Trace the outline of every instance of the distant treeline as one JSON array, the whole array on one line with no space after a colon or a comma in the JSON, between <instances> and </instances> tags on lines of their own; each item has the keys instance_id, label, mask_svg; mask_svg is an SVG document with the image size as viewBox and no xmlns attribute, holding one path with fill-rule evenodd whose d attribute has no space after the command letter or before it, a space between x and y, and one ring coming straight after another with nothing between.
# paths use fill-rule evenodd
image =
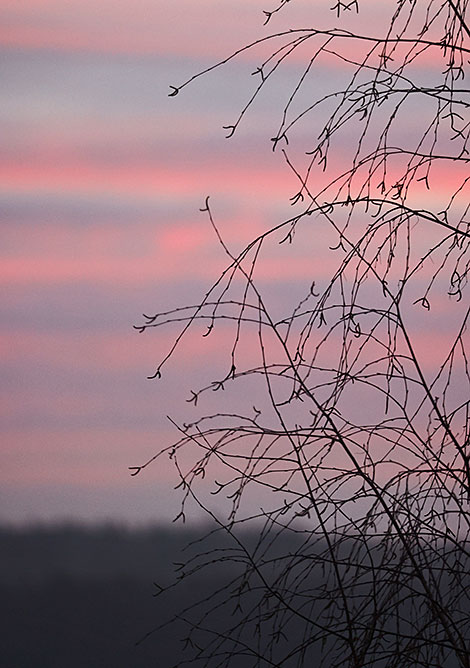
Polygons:
<instances>
[{"instance_id":1,"label":"distant treeline","mask_svg":"<svg viewBox=\"0 0 470 668\"><path fill-rule=\"evenodd\" d=\"M183 562L191 555L191 548L184 549L194 541L193 554L199 550L198 539L209 532L208 528L193 529L157 527L133 530L117 526L44 526L23 528L0 528L0 620L2 627L0 646L0 666L7 668L169 668L182 660L184 630L173 623L138 643L145 635L199 598L221 573L220 563L193 579L190 586L178 587L168 592L164 598L155 597L156 586L166 586L175 579L175 565ZM228 544L223 536L210 538L204 545L205 550Z\"/></svg>"},{"instance_id":2,"label":"distant treeline","mask_svg":"<svg viewBox=\"0 0 470 668\"><path fill-rule=\"evenodd\" d=\"M173 571L173 561L180 560L180 553L188 544L199 536L199 532L173 528L156 527L141 529L129 529L119 526L107 525L98 527L75 525L51 526L44 525L25 528L0 528L0 582L40 581L60 577L106 578L125 577L150 582L156 578L168 579Z\"/></svg>"},{"instance_id":3,"label":"distant treeline","mask_svg":"<svg viewBox=\"0 0 470 668\"><path fill-rule=\"evenodd\" d=\"M211 534L209 528L194 529L157 527L131 530L119 527L43 526L24 529L0 528L0 605L1 615L0 666L7 668L169 668L179 664L199 668L219 665L233 668L278 665L283 667L316 665L314 646L300 663L298 654L279 662L277 657L289 655L289 646L302 642L304 627L273 612L272 602L254 571L244 580L243 573L250 571L250 554L257 555L268 581L274 582L286 559L289 563L284 580L278 582L277 589L296 608L308 614L312 601L336 586L317 558L326 545L323 540L309 540L307 532L296 535L278 535L268 541L267 549L256 532L238 534L238 539L229 539L224 532ZM197 638L204 645L226 629L243 628L242 641L252 646L253 624L262 622L266 628L266 642L275 631L281 634L269 661L259 660L249 652L227 662L228 656L221 654L209 663L199 659L181 663L199 649L188 645L188 620L201 619L200 612L209 609L207 631L198 632ZM400 555L397 551L397 567L382 575L384 586L393 579L399 588L409 584L409 576L399 566ZM352 570L348 558L352 543L349 538L337 550L337 564L346 579ZM365 579L353 593L357 600L368 600L370 587ZM322 668L330 668L349 665L347 657L331 656L331 663L322 663ZM246 585L240 607L237 603L237 578ZM402 623L406 623L408 604L405 597L400 609ZM205 598L207 602L193 614L190 605ZM445 601L450 583L442 579L441 595ZM458 665L451 660L443 663L441 668L453 668ZM459 563L459 570L468 573L470 569ZM265 611L259 618L251 610ZM360 563L361 555L357 552L355 560Z\"/></svg>"}]
</instances>

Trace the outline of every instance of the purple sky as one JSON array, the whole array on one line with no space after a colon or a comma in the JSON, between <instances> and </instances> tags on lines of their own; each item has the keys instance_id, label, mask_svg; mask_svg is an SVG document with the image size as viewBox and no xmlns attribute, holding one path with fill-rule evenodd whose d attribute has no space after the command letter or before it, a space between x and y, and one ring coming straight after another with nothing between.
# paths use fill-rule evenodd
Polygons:
<instances>
[{"instance_id":1,"label":"purple sky","mask_svg":"<svg viewBox=\"0 0 470 668\"><path fill-rule=\"evenodd\" d=\"M14 522L68 518L80 520L170 521L179 503L172 490L176 477L169 461L154 467L137 480L129 477L128 467L144 460L175 436L166 419L186 397L188 379L197 376L199 363L193 349L163 389L146 379L171 338L166 332L140 337L132 328L143 312L197 300L225 263L207 223L198 210L207 194L214 193L216 206L225 213L226 226L237 225L240 245L264 219L284 209L290 186L281 180L283 170L259 137L256 151L251 142L269 110L260 108L242 140L226 154L221 126L243 98L244 90L218 93L225 76L220 73L181 100L168 99L169 84L183 79L222 54L259 33L260 3L236 3L216 12L214 2L171 2L122 0L117 2L4 2L1 9L2 146L0 156L2 323L2 474L0 520ZM247 67L231 73L243 82Z\"/></svg>"},{"instance_id":2,"label":"purple sky","mask_svg":"<svg viewBox=\"0 0 470 668\"><path fill-rule=\"evenodd\" d=\"M185 401L193 382L220 359L224 340L189 339L171 366L164 387L146 379L171 343L172 332L161 329L140 337L132 328L144 312L155 312L198 300L227 263L204 215L198 211L209 194L220 226L232 247L239 250L260 230L291 215L289 200L298 185L268 141L279 125L279 101L287 95L300 63L287 64L259 102L255 104L232 142L225 142L222 126L232 123L252 91L256 52L202 79L176 98L167 97L169 84L177 84L248 41L268 33L261 20L268 0L172 0L75 0L65 3L61 0L6 0L0 9L0 73L2 84L0 170L1 263L1 460L0 521L15 523L63 519L141 522L171 520L177 511L176 476L170 461L162 461L137 478L129 477L128 467L142 462L175 438L167 414L183 419L189 408ZM278 247L269 252L259 280L275 287L280 305L311 281L312 247L307 244L288 256ZM293 25L313 25L310 2L299 0L272 20L270 31ZM345 76L340 66L331 62L316 71L315 88L333 86ZM376 3L362 2L372 24L378 28L383 18ZM322 11L315 11L315 25L331 21L328 1ZM331 269L326 260L315 265L316 280L326 277ZM312 134L307 126L296 141L308 143ZM411 114L405 133L421 121ZM348 27L360 26L360 17L350 16ZM431 196L439 200L440 190L435 188ZM444 174L439 183L445 191Z\"/></svg>"}]
</instances>

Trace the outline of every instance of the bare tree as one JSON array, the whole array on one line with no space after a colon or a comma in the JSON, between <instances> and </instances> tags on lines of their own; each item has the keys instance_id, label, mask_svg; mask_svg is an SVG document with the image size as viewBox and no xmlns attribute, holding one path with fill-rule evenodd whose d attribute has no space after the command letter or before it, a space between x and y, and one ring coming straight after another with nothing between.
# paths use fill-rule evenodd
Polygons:
<instances>
[{"instance_id":1,"label":"bare tree","mask_svg":"<svg viewBox=\"0 0 470 668\"><path fill-rule=\"evenodd\" d=\"M364 32L359 34L340 27L292 29L261 38L170 91L173 96L204 74L251 50L267 52L254 73L254 92L226 133L234 135L254 102L290 58L305 58L303 69L286 99L272 146L298 181L291 218L274 223L237 254L225 243L207 198L203 208L227 258L227 267L198 304L144 317L139 332L179 322L181 329L153 375L157 379L184 336L200 335L199 322L207 324L206 337L231 328L225 373L205 386L191 391L190 402L200 405L205 394L214 392L220 401L218 410L176 427L180 437L133 473L169 454L179 472L183 494L181 520L188 502L199 504L232 541L226 547L196 554L182 570L183 587L192 574L223 559L233 563L232 579L179 617L187 622L191 661L213 666L245 665L300 666L470 666L469 546L470 496L468 309L465 290L468 283L470 228L468 196L469 90L464 87L470 54L470 27L466 20L468 0L402 0L382 4L392 10L383 34L369 33L367 11L355 0L332 7L335 24L346 14L362 12ZM265 254L278 243L295 256L296 246L313 242L316 249L304 295L279 316L279 305L256 274ZM347 76L343 87L317 93L314 73L327 62L340 61ZM283 0L264 15L267 24L280 10L288 12L296 0ZM217 622L223 609L233 612L224 626ZM297 140L307 125L313 141ZM232 411L234 396L243 410ZM256 527L248 541L245 528Z\"/></svg>"}]
</instances>

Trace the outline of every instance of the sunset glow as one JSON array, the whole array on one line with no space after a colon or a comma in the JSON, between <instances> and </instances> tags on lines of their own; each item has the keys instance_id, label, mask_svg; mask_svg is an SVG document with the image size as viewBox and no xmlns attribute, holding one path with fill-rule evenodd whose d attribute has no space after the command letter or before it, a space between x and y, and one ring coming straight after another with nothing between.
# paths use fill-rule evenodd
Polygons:
<instances>
[{"instance_id":1,"label":"sunset glow","mask_svg":"<svg viewBox=\"0 0 470 668\"><path fill-rule=\"evenodd\" d=\"M196 336L183 341L179 358L170 362L166 389L147 379L171 347L176 329L156 329L141 336L133 329L145 313L198 303L246 244L302 211L302 202L292 201L303 184L272 146L293 82L298 81L313 43L305 43L279 70L279 83L266 87L229 142L225 138L259 81L250 74L273 48L265 43L231 61L226 72L218 69L169 99L169 86L177 86L245 44L271 33L262 23L265 0L233 0L117 1L5 0L0 9L0 45L4 103L0 116L3 139L0 155L1 244L0 283L4 294L0 343L4 380L1 386L3 429L1 452L4 460L0 520L15 523L71 518L139 522L171 520L178 502L169 501L176 477L169 461L162 462L141 482L142 498L128 468L145 461L174 438L167 415L183 416L192 382L212 364L223 366L223 355L233 340L233 332L221 328L216 337L202 338L207 322L203 322ZM268 299L279 292L279 312L294 293L300 300L314 279L321 286L341 264L342 258L327 251L338 242L316 214L307 220L299 245L280 244L285 228L263 241L266 252L253 274ZM318 58L312 81L326 95L331 79L346 84L352 70L347 60L364 56L345 44L341 58L329 53ZM324 173L316 164L307 186L319 191L349 166L357 141L346 129L339 149ZM412 197L438 206L459 176L456 167L431 171L431 190L417 186ZM445 322L431 331L414 331L424 368L431 368L434 352L450 342ZM317 141L321 123L314 114L308 115L293 141L308 149ZM421 77L443 69L444 54L429 49L415 65ZM299 0L291 11L303 30L312 24L311 1ZM408 126L392 127L398 137L425 122L410 106ZM388 167L388 188L400 178L403 156ZM433 301L435 320L447 312L449 301ZM378 27L384 15L376 1L367 3ZM281 33L290 23L280 12L271 26ZM329 3L314 18L321 27L330 19ZM469 191L465 186L450 212L461 211ZM417 296L430 274L427 265L417 279ZM209 196L217 233L203 208ZM371 185L378 192L380 177L378 168ZM249 274L251 255L240 266ZM352 14L349 25L354 28L361 20ZM136 500L135 512L125 498ZM344 177L335 187L346 189ZM407 56L403 47L396 59Z\"/></svg>"}]
</instances>

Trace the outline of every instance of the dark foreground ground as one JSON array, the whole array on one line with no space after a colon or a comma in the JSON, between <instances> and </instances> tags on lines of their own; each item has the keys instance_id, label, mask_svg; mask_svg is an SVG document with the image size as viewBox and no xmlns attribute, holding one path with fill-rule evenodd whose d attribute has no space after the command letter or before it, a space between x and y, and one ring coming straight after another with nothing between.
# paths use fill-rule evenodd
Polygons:
<instances>
[{"instance_id":1,"label":"dark foreground ground","mask_svg":"<svg viewBox=\"0 0 470 668\"><path fill-rule=\"evenodd\" d=\"M201 668L206 664L183 652L187 626L177 620L151 634L142 642L138 643L145 635L209 592L220 588L218 601L226 601L231 589L223 585L235 576L243 553L233 552L226 541L202 543L203 548L208 550L210 566L156 598L154 581L163 587L175 580L175 563L186 562L191 552L185 547L200 535L183 529L156 529L128 531L116 528L43 527L19 531L0 529L0 667L5 668L169 668L178 664ZM245 627L243 639L253 647L253 626L260 621L284 632L276 639L275 653L268 662L266 649L260 648L261 662L249 653L230 663L230 668L251 668L257 666L303 666L314 667L320 664L316 656L317 649L303 659L297 654L289 660L279 660L277 656L286 657L291 646L302 641L300 627L286 625L284 619L266 615L264 621L256 616ZM375 668L426 666L444 668L456 668L460 663L450 656L442 662L416 663L413 659L419 645L411 635L399 662L368 656ZM254 587L245 592L243 612L233 605L217 608L211 619L212 628L226 629L231 624L237 629L237 615L250 615L250 605L261 596ZM304 610L309 618L318 618L302 605L309 605L310 592L324 585L320 567L307 577L303 568L310 560L299 561L299 578L295 587L304 590L305 599L292 599L293 607ZM410 602L400 592L408 582L405 571L396 570L398 597L405 600L399 610L405 634ZM328 668L350 665L346 657L331 653L323 648ZM463 609L455 618L466 635L469 626L469 612ZM282 554L295 554L296 544L290 542L279 545ZM388 588L382 597L385 612L394 605ZM222 653L210 666L227 666L226 657ZM245 544L253 546L258 537L254 534L244 536ZM423 627L426 633L425 608L419 608L418 622L423 615ZM198 635L203 644L214 637L204 633ZM464 579L469 577L470 570L460 563ZM296 578L295 559L287 571ZM268 614L273 607L268 597L264 608ZM450 590L445 585L442 593L445 600ZM202 550L201 544L196 544L194 555ZM362 629L360 616L353 621ZM273 634L265 632L264 636L267 641ZM332 621L336 616L333 600ZM316 559L313 551L308 559ZM382 596L378 590L376 601Z\"/></svg>"},{"instance_id":2,"label":"dark foreground ground","mask_svg":"<svg viewBox=\"0 0 470 668\"><path fill-rule=\"evenodd\" d=\"M183 650L188 649L186 624L172 620L175 615L197 600L203 599L211 588L216 589L233 574L232 564L228 568L217 558L212 566L160 596L155 596L157 589L153 582L164 588L178 579L177 565L201 550L200 545L188 550L188 545L207 534L208 529L193 530L157 528L134 530L112 527L43 526L24 530L0 529L0 667L7 668L170 668L189 658L189 665L199 668L204 662L192 660ZM217 539L204 543L204 549L212 550L216 546L226 546L226 542ZM215 615L219 623L230 624L231 612ZM246 666L246 660L231 663L236 668ZM156 628L169 621L163 629Z\"/></svg>"},{"instance_id":3,"label":"dark foreground ground","mask_svg":"<svg viewBox=\"0 0 470 668\"><path fill-rule=\"evenodd\" d=\"M0 529L0 667L9 668L170 668L186 660L192 668L201 668L206 661L195 661L187 642L188 625L173 620L174 615L207 596L208 592L219 590L219 602L227 599L225 585L236 574L237 564L226 560L228 541L216 537L202 543L196 542L210 530L189 531L183 528L173 529L157 528L131 531L114 527L91 528L66 526L33 528L22 530ZM209 554L210 566L157 597L155 582L164 587L178 580L178 566L200 551ZM238 613L233 606L217 610L210 623L221 628L230 626ZM231 662L231 668L243 668L257 664L253 656L243 656ZM243 539L248 544L257 538L254 534ZM248 624L247 639L252 642L253 634ZM203 641L210 640L212 636L203 636ZM170 620L163 629L156 628ZM188 548L195 540L197 545Z\"/></svg>"},{"instance_id":4,"label":"dark foreground ground","mask_svg":"<svg viewBox=\"0 0 470 668\"><path fill-rule=\"evenodd\" d=\"M21 531L0 530L0 665L5 668L114 668L166 667L174 665L181 657L180 633L172 626L136 646L135 642L182 605L181 594L167 597L164 603L154 596L154 579L164 584L170 581L174 562L181 558L181 551L191 537L185 532L157 529L130 532L113 528L90 529L70 528L46 528Z\"/></svg>"}]
</instances>

